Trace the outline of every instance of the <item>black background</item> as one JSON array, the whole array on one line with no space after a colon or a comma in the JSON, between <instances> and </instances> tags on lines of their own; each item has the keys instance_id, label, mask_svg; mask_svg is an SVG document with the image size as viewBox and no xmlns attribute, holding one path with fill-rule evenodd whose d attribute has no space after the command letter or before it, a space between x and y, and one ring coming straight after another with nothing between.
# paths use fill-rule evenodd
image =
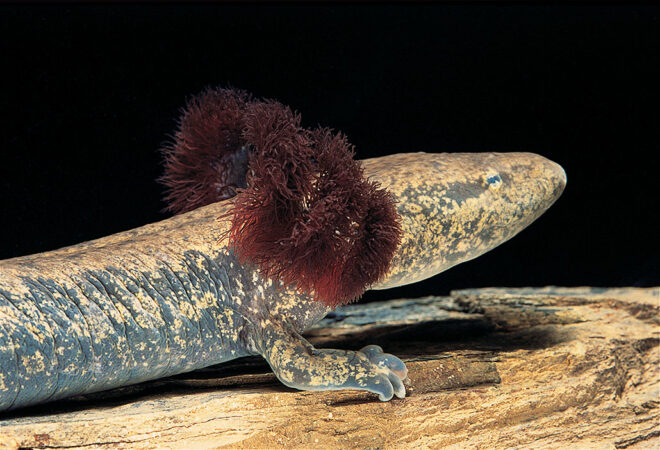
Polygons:
<instances>
[{"instance_id":1,"label":"black background","mask_svg":"<svg viewBox=\"0 0 660 450\"><path fill-rule=\"evenodd\" d=\"M421 283L394 290L366 294L366 299L424 295L468 287L545 285L650 286L660 284L658 273L658 197L659 101L660 8L652 5L501 5L495 4L383 5L144 5L0 6L0 259L53 249L164 219L161 187L154 180L161 174L159 148L174 128L178 111L188 96L211 84L244 88L261 97L277 98L302 113L305 126L326 125L346 132L362 158L400 152L521 151L537 152L563 165L570 181L562 198L535 223L511 241L481 257Z\"/></svg>"}]
</instances>

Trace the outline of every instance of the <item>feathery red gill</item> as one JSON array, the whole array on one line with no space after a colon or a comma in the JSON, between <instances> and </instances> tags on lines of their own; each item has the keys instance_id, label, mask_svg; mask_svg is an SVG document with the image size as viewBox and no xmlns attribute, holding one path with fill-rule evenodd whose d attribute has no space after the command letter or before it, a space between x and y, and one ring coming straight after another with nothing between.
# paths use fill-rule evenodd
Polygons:
<instances>
[{"instance_id":1,"label":"feathery red gill","mask_svg":"<svg viewBox=\"0 0 660 450\"><path fill-rule=\"evenodd\" d=\"M400 242L401 228L392 195L365 177L359 161L353 159L354 149L345 136L324 128L311 130L301 127L301 116L277 101L255 99L244 91L229 89L208 89L187 103L172 143L165 147L165 172L160 180L167 188L168 210L179 213L232 197L230 241L240 261L255 264L263 276L279 280L331 306L344 304L356 299L371 285L387 273L392 257Z\"/></svg>"}]
</instances>

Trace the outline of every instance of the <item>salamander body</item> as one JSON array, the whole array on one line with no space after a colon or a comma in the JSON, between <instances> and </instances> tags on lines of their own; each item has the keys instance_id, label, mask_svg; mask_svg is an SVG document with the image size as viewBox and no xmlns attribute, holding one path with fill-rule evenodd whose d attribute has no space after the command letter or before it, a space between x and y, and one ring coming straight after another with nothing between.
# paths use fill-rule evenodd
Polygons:
<instances>
[{"instance_id":1,"label":"salamander body","mask_svg":"<svg viewBox=\"0 0 660 450\"><path fill-rule=\"evenodd\" d=\"M331 308L292 287L262 276L256 267L239 261L227 239L227 220L228 202L217 202L154 224L55 251L0 261L0 411L118 387L198 369L247 355L262 355L284 385L306 390L361 389L376 393L382 401L404 396L405 364L374 345L357 352L314 348L299 334L324 317ZM486 252L514 236L542 214L560 195L567 181L561 166L531 153L465 153L445 154L407 153L361 161L366 175L393 194L401 220L402 238L386 276L370 288L384 289L420 281Z\"/></svg>"}]
</instances>

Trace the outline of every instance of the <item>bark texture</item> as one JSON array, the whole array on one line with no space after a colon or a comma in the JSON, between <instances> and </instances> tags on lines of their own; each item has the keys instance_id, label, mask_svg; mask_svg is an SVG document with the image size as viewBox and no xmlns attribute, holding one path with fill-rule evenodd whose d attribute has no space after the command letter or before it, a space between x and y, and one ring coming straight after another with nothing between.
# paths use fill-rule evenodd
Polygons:
<instances>
[{"instance_id":1,"label":"bark texture","mask_svg":"<svg viewBox=\"0 0 660 450\"><path fill-rule=\"evenodd\" d=\"M406 361L409 369L408 398L382 403L369 394L352 391L328 392L298 392L280 385L260 358L247 358L180 376L11 412L0 416L0 448L34 447L39 448L219 448L345 447L396 448L482 447L557 448L573 445L603 448L659 448L660 439L660 288L553 288L519 289L496 288L458 291L449 296L398 300L339 308L306 334L315 346L354 349L375 343Z\"/></svg>"}]
</instances>

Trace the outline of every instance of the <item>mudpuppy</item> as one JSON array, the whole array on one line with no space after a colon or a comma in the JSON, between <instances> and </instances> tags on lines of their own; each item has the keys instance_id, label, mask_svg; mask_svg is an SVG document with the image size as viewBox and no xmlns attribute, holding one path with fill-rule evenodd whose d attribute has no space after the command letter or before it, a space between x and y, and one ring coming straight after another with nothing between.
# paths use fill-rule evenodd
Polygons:
<instances>
[{"instance_id":1,"label":"mudpuppy","mask_svg":"<svg viewBox=\"0 0 660 450\"><path fill-rule=\"evenodd\" d=\"M474 258L510 239L546 211L563 192L567 177L560 165L532 153L404 153L357 161L345 136L327 129L308 130L300 125L300 116L276 101L256 99L243 91L210 88L188 102L173 141L165 147L165 173L162 178L173 217L129 231L53 251L0 261L0 411L109 389L186 372L249 355L262 355L280 381L290 387L305 390L357 389L372 392L382 401L405 396L406 364L374 344L357 351L315 348L300 335L335 307L357 299L365 289L385 289L417 282Z\"/></svg>"}]
</instances>

